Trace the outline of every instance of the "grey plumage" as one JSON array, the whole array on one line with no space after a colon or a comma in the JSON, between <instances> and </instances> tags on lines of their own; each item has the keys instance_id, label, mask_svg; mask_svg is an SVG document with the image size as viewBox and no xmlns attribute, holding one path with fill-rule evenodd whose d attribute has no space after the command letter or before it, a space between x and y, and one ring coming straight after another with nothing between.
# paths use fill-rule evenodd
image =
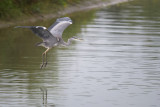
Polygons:
<instances>
[{"instance_id":1,"label":"grey plumage","mask_svg":"<svg viewBox=\"0 0 160 107\"><path fill-rule=\"evenodd\" d=\"M56 37L51 34L46 27L40 26L17 26L14 28L28 28L29 29L35 34L43 40L43 42L40 42L43 44L40 44L38 42L37 46L42 46L46 48L50 48L54 46L58 41Z\"/></svg>"},{"instance_id":2,"label":"grey plumage","mask_svg":"<svg viewBox=\"0 0 160 107\"><path fill-rule=\"evenodd\" d=\"M65 29L71 24L72 24L72 20L68 17L63 17L65 18L61 18L57 19L55 23L51 25L48 29L52 34L53 35L58 38L62 38L62 34Z\"/></svg>"},{"instance_id":3,"label":"grey plumage","mask_svg":"<svg viewBox=\"0 0 160 107\"><path fill-rule=\"evenodd\" d=\"M39 37L44 40L49 39L51 37L53 37L51 33L48 31L46 27L40 26L17 26L14 28L28 28L29 29Z\"/></svg>"},{"instance_id":4,"label":"grey plumage","mask_svg":"<svg viewBox=\"0 0 160 107\"><path fill-rule=\"evenodd\" d=\"M14 28L27 28L29 29L44 41L36 44L38 45L36 46L42 46L48 49L42 54L42 63L41 68L45 67L47 64L47 57L46 55L49 50L53 47L54 47L58 45L68 45L70 44L72 40L79 39L75 37L73 37L69 38L67 43L63 41L62 36L63 31L71 24L72 24L72 20L68 17L64 17L62 18L58 18L55 23L51 25L48 29L46 27L40 26L17 26ZM46 59L45 61L43 60Z\"/></svg>"}]
</instances>

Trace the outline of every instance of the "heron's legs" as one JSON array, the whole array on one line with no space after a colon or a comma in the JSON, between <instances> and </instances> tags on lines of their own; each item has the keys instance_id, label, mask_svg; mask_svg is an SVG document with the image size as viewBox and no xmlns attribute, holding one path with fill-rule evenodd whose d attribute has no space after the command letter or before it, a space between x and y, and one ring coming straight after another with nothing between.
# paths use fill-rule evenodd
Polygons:
<instances>
[{"instance_id":1,"label":"heron's legs","mask_svg":"<svg viewBox=\"0 0 160 107\"><path fill-rule=\"evenodd\" d=\"M42 63L40 68L42 69L44 65L44 57L45 53L43 53L42 56Z\"/></svg>"},{"instance_id":2,"label":"heron's legs","mask_svg":"<svg viewBox=\"0 0 160 107\"><path fill-rule=\"evenodd\" d=\"M47 65L47 54L45 54L45 63L44 67L48 66ZM47 52L48 52L48 51L47 50Z\"/></svg>"},{"instance_id":3,"label":"heron's legs","mask_svg":"<svg viewBox=\"0 0 160 107\"><path fill-rule=\"evenodd\" d=\"M45 68L47 64L47 53L50 49L51 48L47 48L47 49L42 55L42 64L40 68L42 69L44 65ZM44 61L44 59L45 59L45 60Z\"/></svg>"}]
</instances>

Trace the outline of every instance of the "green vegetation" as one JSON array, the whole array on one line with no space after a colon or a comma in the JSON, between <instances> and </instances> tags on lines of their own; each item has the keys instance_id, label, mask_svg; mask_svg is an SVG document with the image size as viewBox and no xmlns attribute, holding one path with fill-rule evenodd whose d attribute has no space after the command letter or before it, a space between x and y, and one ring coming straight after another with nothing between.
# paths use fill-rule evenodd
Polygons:
<instances>
[{"instance_id":1,"label":"green vegetation","mask_svg":"<svg viewBox=\"0 0 160 107\"><path fill-rule=\"evenodd\" d=\"M3 20L5 19L6 20L17 18L21 16L22 18L22 16L26 16L27 14L27 16L31 15L42 14L54 12L59 9L66 7L69 5L72 5L81 1L83 0L1 0L0 3L0 19Z\"/></svg>"}]
</instances>

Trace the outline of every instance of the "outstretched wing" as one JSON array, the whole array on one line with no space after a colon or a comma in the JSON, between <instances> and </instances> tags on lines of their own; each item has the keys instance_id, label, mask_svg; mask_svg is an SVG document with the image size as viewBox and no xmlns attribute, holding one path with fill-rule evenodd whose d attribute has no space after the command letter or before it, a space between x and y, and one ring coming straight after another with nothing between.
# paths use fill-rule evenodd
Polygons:
<instances>
[{"instance_id":1,"label":"outstretched wing","mask_svg":"<svg viewBox=\"0 0 160 107\"><path fill-rule=\"evenodd\" d=\"M62 38L62 34L65 29L71 24L72 24L72 20L68 17L64 17L62 18L58 18L55 23L51 25L48 29L52 34L53 36L58 38Z\"/></svg>"},{"instance_id":2,"label":"outstretched wing","mask_svg":"<svg viewBox=\"0 0 160 107\"><path fill-rule=\"evenodd\" d=\"M28 28L39 37L44 41L46 41L50 39L51 39L54 40L52 39L58 40L53 36L52 35L49 31L48 31L46 27L40 26L17 26L14 28Z\"/></svg>"}]
</instances>

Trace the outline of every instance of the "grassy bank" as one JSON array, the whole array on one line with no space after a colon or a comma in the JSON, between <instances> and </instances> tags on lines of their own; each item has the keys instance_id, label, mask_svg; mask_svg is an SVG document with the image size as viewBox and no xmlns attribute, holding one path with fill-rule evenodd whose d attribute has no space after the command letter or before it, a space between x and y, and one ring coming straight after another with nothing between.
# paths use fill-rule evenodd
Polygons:
<instances>
[{"instance_id":1,"label":"grassy bank","mask_svg":"<svg viewBox=\"0 0 160 107\"><path fill-rule=\"evenodd\" d=\"M25 16L30 16L38 14L43 14L57 11L57 10L67 7L69 5L73 5L79 3L81 1L82 3L82 0L1 0L0 3L0 20L9 20Z\"/></svg>"},{"instance_id":2,"label":"grassy bank","mask_svg":"<svg viewBox=\"0 0 160 107\"><path fill-rule=\"evenodd\" d=\"M101 7L107 6L113 4L117 4L117 3L126 1L128 0L92 0L88 1L84 0L1 0L0 3L0 28L3 28L13 26L19 24L23 24L30 23L34 22L38 20L43 20L50 19L56 17L65 16L63 15L69 14L75 12L88 10Z\"/></svg>"}]
</instances>

